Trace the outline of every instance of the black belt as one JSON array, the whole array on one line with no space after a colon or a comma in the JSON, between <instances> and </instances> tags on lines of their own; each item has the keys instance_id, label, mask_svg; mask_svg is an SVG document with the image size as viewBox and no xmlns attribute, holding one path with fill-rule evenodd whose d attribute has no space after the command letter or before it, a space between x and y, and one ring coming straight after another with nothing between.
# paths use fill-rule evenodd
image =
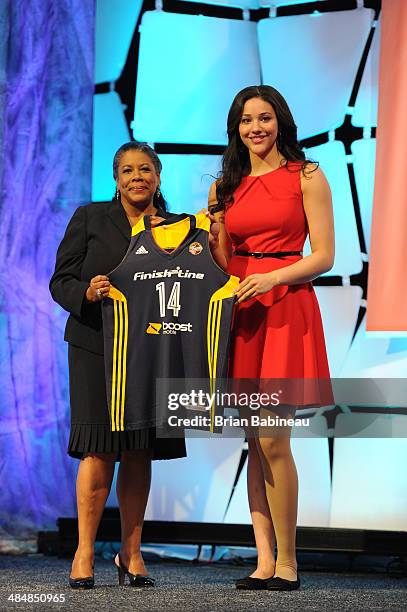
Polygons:
<instances>
[{"instance_id":1,"label":"black belt","mask_svg":"<svg viewBox=\"0 0 407 612\"><path fill-rule=\"evenodd\" d=\"M288 256L298 255L302 255L304 253L301 251L291 251L269 252L251 252L236 250L233 255L244 256L251 256L257 258L272 257L276 258Z\"/></svg>"}]
</instances>

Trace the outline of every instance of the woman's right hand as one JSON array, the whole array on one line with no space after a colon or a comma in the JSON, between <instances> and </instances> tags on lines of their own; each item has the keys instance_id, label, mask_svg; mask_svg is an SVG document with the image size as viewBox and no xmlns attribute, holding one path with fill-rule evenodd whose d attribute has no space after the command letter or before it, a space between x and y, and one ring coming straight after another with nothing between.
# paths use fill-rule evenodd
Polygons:
<instances>
[{"instance_id":1,"label":"woman's right hand","mask_svg":"<svg viewBox=\"0 0 407 612\"><path fill-rule=\"evenodd\" d=\"M211 221L209 236L209 244L212 252L218 247L219 243L220 224L215 217L209 210L204 208L200 210L197 214L204 214Z\"/></svg>"},{"instance_id":2,"label":"woman's right hand","mask_svg":"<svg viewBox=\"0 0 407 612\"><path fill-rule=\"evenodd\" d=\"M94 303L99 302L108 295L110 289L110 285L109 278L104 275L97 275L91 279L90 284L86 292L86 298L88 302Z\"/></svg>"}]
</instances>

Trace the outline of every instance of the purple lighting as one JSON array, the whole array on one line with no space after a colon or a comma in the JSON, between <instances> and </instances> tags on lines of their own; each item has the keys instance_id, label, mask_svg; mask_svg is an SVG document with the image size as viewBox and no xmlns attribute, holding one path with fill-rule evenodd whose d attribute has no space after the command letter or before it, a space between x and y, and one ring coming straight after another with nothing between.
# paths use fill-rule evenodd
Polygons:
<instances>
[{"instance_id":1,"label":"purple lighting","mask_svg":"<svg viewBox=\"0 0 407 612\"><path fill-rule=\"evenodd\" d=\"M68 428L68 379L63 331L66 315L53 302L48 291L48 282L54 265L55 253L68 219L77 206L90 200L91 170L94 34L94 3L80 0L15 0L0 5L0 122L1 170L0 249L0 362L2 377L0 392L0 538L25 538L44 528L55 528L56 517L74 514L74 464L66 455Z\"/></svg>"}]
</instances>

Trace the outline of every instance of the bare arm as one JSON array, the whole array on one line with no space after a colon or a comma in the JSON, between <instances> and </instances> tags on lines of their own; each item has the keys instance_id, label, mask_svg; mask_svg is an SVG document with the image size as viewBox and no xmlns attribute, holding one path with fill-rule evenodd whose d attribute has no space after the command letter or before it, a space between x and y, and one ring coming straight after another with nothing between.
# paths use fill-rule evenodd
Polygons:
<instances>
[{"instance_id":1,"label":"bare arm","mask_svg":"<svg viewBox=\"0 0 407 612\"><path fill-rule=\"evenodd\" d=\"M236 292L239 302L241 302L271 290L274 286L283 284L288 285L294 285L309 282L332 268L334 260L334 229L331 193L329 185L322 171L319 168L305 176L301 175L301 184L304 209L308 225L312 254L288 266L266 274L254 274L247 277L237 288Z\"/></svg>"},{"instance_id":2,"label":"bare arm","mask_svg":"<svg viewBox=\"0 0 407 612\"><path fill-rule=\"evenodd\" d=\"M232 256L232 243L226 231L224 221L224 211L213 213L210 217L212 221L210 242L212 255L219 266L226 270L228 262ZM216 193L216 181L210 187L208 198L208 206L209 212L217 204Z\"/></svg>"},{"instance_id":3,"label":"bare arm","mask_svg":"<svg viewBox=\"0 0 407 612\"><path fill-rule=\"evenodd\" d=\"M303 204L308 226L312 254L291 265L281 269L275 272L277 283L290 285L304 283L314 279L332 268L334 260L334 227L331 191L327 180L322 170L318 168L306 176L301 176L301 184L303 195Z\"/></svg>"}]
</instances>

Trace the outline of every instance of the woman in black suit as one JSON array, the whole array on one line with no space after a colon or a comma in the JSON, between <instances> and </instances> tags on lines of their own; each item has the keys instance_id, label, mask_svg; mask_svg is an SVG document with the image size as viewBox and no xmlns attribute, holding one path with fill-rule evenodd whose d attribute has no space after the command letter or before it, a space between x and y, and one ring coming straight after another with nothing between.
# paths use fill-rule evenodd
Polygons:
<instances>
[{"instance_id":1,"label":"woman in black suit","mask_svg":"<svg viewBox=\"0 0 407 612\"><path fill-rule=\"evenodd\" d=\"M65 339L68 343L71 415L71 429L68 450L69 455L81 459L77 479L77 497L79 541L72 566L70 583L73 588L93 588L94 544L99 523L111 486L116 459L120 461L117 483L117 496L119 501L122 533L121 549L115 560L121 584L126 572L133 586L153 586L154 582L148 575L140 551L141 531L149 492L151 476L151 459L170 459L186 456L184 440L156 439L154 428L133 431L111 432L105 386L102 319L100 303L109 291L108 273L120 263L129 246L132 226L144 215L152 215L152 225L169 216L160 189L161 162L152 148L142 143L131 142L124 145L116 152L113 163L113 172L117 187L115 200L107 203L94 203L78 208L70 221L57 253L55 271L50 282L52 298L70 313L65 330Z\"/></svg>"}]
</instances>

